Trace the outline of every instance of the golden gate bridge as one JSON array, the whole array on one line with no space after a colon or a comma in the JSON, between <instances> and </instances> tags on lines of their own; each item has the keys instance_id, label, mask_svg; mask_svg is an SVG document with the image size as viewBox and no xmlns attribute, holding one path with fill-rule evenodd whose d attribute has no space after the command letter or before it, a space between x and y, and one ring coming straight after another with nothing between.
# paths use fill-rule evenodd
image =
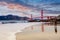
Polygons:
<instances>
[{"instance_id":1,"label":"golden gate bridge","mask_svg":"<svg viewBox=\"0 0 60 40\"><path fill-rule=\"evenodd\" d=\"M44 17L44 13L43 10L44 12L43 8L40 12L40 17L34 17L37 18L41 18L41 20L44 20L44 18L48 18L46 19L48 20L52 18L55 18L57 16L47 16L49 15L45 16ZM0 3L0 5L4 5L9 7L7 8L13 9L14 9L14 8L16 5L15 6L11 4L9 6L8 4L3 2L4 3ZM41 28L42 32L44 32L44 25L42 23ZM31 13L30 16L29 20L33 20L33 15ZM22 14L27 15L29 14L24 14L24 13ZM33 29L33 27L30 28ZM20 6L19 8L21 8ZM25 9L26 9L26 8L25 7Z\"/></svg>"},{"instance_id":2,"label":"golden gate bridge","mask_svg":"<svg viewBox=\"0 0 60 40\"><path fill-rule=\"evenodd\" d=\"M45 16L44 17L44 13L42 9L40 12L40 17L34 17L35 18L41 18L39 19L44 20L44 18L48 18L46 19L48 20L52 18L55 18L57 16L47 16L49 15ZM33 20L33 16L31 13L30 21L31 20Z\"/></svg>"}]
</instances>

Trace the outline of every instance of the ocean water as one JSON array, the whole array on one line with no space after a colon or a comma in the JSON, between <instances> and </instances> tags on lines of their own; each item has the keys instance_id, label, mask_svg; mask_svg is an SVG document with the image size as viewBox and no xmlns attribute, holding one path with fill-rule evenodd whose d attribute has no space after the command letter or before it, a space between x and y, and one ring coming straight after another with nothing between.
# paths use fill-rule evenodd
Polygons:
<instances>
[{"instance_id":1,"label":"ocean water","mask_svg":"<svg viewBox=\"0 0 60 40\"><path fill-rule=\"evenodd\" d=\"M27 23L29 21L25 20L4 20L6 21L2 20L4 21L0 21L0 24L4 24L11 23Z\"/></svg>"}]
</instances>

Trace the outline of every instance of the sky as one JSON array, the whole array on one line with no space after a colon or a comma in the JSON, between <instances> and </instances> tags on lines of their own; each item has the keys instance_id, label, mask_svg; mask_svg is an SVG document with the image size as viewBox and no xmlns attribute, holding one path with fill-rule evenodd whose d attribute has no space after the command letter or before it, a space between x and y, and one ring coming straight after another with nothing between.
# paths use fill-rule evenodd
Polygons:
<instances>
[{"instance_id":1,"label":"sky","mask_svg":"<svg viewBox=\"0 0 60 40\"><path fill-rule=\"evenodd\" d=\"M13 14L13 15L26 16L30 16L30 14L33 14L35 16L40 16L40 10L42 10L43 9L45 14L43 15L48 15L46 16L51 15L55 16L60 14L60 0L0 0L0 15Z\"/></svg>"}]
</instances>

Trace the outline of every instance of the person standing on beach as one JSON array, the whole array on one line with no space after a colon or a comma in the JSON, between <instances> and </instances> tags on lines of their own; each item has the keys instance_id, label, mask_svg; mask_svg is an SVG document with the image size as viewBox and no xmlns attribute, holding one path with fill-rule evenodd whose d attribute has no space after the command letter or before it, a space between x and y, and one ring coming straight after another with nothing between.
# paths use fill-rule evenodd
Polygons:
<instances>
[{"instance_id":1,"label":"person standing on beach","mask_svg":"<svg viewBox=\"0 0 60 40\"><path fill-rule=\"evenodd\" d=\"M55 28L54 26L55 29L55 33L57 33L57 18L53 19L55 20L54 23Z\"/></svg>"}]
</instances>

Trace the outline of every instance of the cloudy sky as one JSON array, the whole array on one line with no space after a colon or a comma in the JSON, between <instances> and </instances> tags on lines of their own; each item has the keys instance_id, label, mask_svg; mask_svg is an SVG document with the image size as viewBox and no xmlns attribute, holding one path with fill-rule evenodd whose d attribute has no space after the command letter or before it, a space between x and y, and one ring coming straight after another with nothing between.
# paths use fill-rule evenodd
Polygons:
<instances>
[{"instance_id":1,"label":"cloudy sky","mask_svg":"<svg viewBox=\"0 0 60 40\"><path fill-rule=\"evenodd\" d=\"M31 13L32 14L36 16L39 15L40 17L39 13L40 15L40 10L42 10L43 9L45 14L43 15L49 15L47 14L51 15L55 15L53 16L58 15L60 14L60 0L0 0L0 15L11 14L23 16L28 15L28 17Z\"/></svg>"}]
</instances>

